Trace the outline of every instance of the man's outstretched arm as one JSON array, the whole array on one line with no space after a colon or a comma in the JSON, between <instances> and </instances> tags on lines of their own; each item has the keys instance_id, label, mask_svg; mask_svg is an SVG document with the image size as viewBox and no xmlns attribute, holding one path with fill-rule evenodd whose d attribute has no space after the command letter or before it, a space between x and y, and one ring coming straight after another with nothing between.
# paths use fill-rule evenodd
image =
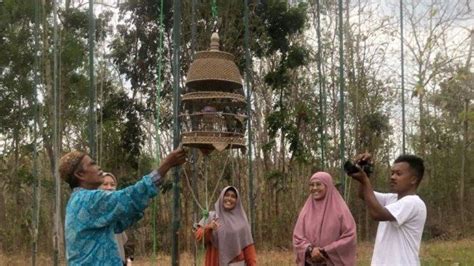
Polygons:
<instances>
[{"instance_id":1,"label":"man's outstretched arm","mask_svg":"<svg viewBox=\"0 0 474 266\"><path fill-rule=\"evenodd\" d=\"M364 200L367 206L368 211L371 218L377 221L394 221L395 219L391 213L379 203L376 197L372 186L370 180L367 175L364 171L360 171L350 176L360 183L358 194L360 198Z\"/></svg>"}]
</instances>

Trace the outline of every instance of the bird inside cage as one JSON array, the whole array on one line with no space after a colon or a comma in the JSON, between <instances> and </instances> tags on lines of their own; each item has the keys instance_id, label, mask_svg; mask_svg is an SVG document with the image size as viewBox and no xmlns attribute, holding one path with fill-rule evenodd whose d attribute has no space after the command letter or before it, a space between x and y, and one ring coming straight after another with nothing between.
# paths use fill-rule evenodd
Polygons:
<instances>
[{"instance_id":1,"label":"bird inside cage","mask_svg":"<svg viewBox=\"0 0 474 266\"><path fill-rule=\"evenodd\" d=\"M214 126L215 122L215 118L217 114L217 110L215 107L211 106L205 106L201 111L202 115L201 124L201 130L206 131L215 131Z\"/></svg>"}]
</instances>

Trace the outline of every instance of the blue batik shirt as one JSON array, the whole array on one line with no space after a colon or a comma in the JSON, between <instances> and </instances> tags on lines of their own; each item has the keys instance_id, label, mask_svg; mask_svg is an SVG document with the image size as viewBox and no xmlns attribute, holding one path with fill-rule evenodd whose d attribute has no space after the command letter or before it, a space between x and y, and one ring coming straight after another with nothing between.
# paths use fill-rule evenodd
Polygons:
<instances>
[{"instance_id":1,"label":"blue batik shirt","mask_svg":"<svg viewBox=\"0 0 474 266\"><path fill-rule=\"evenodd\" d=\"M114 234L122 232L143 217L143 213L151 198L157 195L158 191L157 187L161 180L159 174L155 171L150 174L145 176L139 181L133 185L118 191L90 190L79 188L74 189L66 208L65 230L66 240L66 255L69 266L78 265L123 265L118 249Z\"/></svg>"}]
</instances>

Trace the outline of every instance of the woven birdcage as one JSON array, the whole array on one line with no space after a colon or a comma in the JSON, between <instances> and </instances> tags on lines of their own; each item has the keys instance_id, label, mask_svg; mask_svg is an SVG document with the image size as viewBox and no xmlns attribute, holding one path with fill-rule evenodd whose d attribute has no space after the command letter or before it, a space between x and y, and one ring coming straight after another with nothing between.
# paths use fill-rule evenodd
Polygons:
<instances>
[{"instance_id":1,"label":"woven birdcage","mask_svg":"<svg viewBox=\"0 0 474 266\"><path fill-rule=\"evenodd\" d=\"M197 52L187 74L186 85L186 91L182 98L183 111L180 115L182 130L182 139L183 145L198 148L206 154L215 149L219 151L231 148L239 148L245 150L245 125L247 117L246 112L247 103L242 86L242 77L235 63L233 55L219 50L219 37L217 33L212 33L210 50Z\"/></svg>"}]
</instances>

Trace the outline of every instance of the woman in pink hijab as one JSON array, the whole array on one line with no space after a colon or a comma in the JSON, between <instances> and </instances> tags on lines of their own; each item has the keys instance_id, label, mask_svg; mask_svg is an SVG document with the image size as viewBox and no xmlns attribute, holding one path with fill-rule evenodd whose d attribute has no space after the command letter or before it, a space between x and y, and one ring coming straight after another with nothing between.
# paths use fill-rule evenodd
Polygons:
<instances>
[{"instance_id":1,"label":"woman in pink hijab","mask_svg":"<svg viewBox=\"0 0 474 266\"><path fill-rule=\"evenodd\" d=\"M310 194L303 207L300 213L293 232L293 244L296 255L296 263L301 266L312 265L356 265L356 227L354 219L347 205L333 183L331 175L325 172L316 172L310 179L309 186Z\"/></svg>"},{"instance_id":2,"label":"woman in pink hijab","mask_svg":"<svg viewBox=\"0 0 474 266\"><path fill-rule=\"evenodd\" d=\"M200 220L196 233L196 239L199 241L204 241L206 247L205 266L218 266L239 265L256 266L256 253L253 239L251 233L250 226L246 215L243 209L238 190L235 187L229 186L224 188L215 204L215 211L210 212L208 218Z\"/></svg>"}]
</instances>

